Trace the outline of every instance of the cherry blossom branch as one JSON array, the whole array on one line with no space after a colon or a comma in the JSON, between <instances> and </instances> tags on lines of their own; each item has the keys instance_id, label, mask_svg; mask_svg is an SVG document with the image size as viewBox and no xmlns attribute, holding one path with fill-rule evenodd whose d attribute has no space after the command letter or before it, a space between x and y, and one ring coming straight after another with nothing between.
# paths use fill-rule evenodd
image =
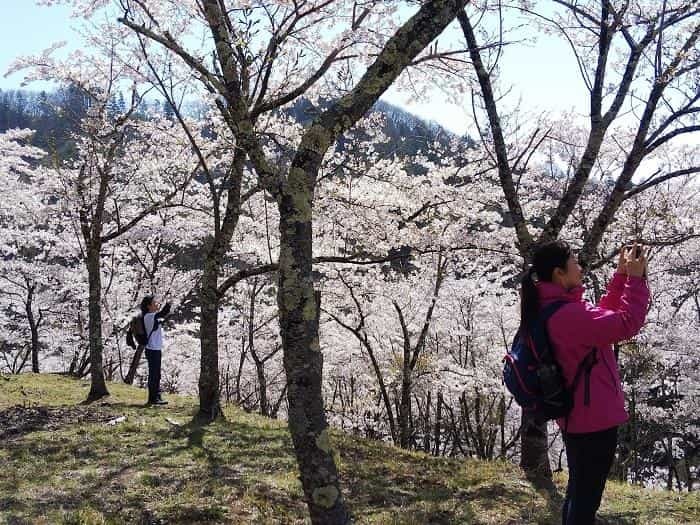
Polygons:
<instances>
[{"instance_id":1,"label":"cherry blossom branch","mask_svg":"<svg viewBox=\"0 0 700 525\"><path fill-rule=\"evenodd\" d=\"M642 184L636 186L624 195L623 200L626 200L652 187L671 179L697 173L700 173L700 167L694 167L675 171L674 171L660 177L654 178Z\"/></svg>"}]
</instances>

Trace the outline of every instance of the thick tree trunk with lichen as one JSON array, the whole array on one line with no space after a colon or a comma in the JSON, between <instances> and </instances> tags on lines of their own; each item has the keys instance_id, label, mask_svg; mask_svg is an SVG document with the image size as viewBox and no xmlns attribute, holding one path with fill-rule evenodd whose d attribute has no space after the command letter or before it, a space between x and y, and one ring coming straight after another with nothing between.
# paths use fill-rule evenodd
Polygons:
<instances>
[{"instance_id":1,"label":"thick tree trunk with lichen","mask_svg":"<svg viewBox=\"0 0 700 525\"><path fill-rule=\"evenodd\" d=\"M340 491L338 474L331 449L322 396L322 377L323 359L320 349L318 329L320 309L320 293L314 290L312 278L312 207L313 189L304 169L294 168L290 172L286 189L279 199L280 221L280 242L278 300L280 325L284 355L284 365L287 379L289 408L288 421L298 463L303 490L313 523L348 523L349 515ZM298 158L298 162L316 164L313 158Z\"/></svg>"},{"instance_id":2,"label":"thick tree trunk with lichen","mask_svg":"<svg viewBox=\"0 0 700 525\"><path fill-rule=\"evenodd\" d=\"M314 186L323 155L341 134L357 122L398 76L433 39L439 35L464 6L465 1L445 0L425 3L414 17L407 21L388 42L353 91L340 99L318 117L305 133L293 161L285 184L281 186L277 197L280 214L280 244L278 300L281 332L288 389L289 425L299 467L302 486L313 523L325 524L347 523L350 517L341 493L337 470L333 458L322 399L322 356L319 345L318 328L320 297L314 290L312 278L312 210Z\"/></svg>"}]
</instances>

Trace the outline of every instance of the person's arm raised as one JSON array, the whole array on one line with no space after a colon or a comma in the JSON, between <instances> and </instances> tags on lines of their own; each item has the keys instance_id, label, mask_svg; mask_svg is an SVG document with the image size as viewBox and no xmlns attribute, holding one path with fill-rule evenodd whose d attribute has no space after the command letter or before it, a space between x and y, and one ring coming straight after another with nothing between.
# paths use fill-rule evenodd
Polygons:
<instances>
[{"instance_id":1,"label":"person's arm raised","mask_svg":"<svg viewBox=\"0 0 700 525\"><path fill-rule=\"evenodd\" d=\"M163 308L158 312L156 314L156 319L161 320L165 319L170 313L171 307L171 303L167 302Z\"/></svg>"},{"instance_id":2,"label":"person's arm raised","mask_svg":"<svg viewBox=\"0 0 700 525\"><path fill-rule=\"evenodd\" d=\"M620 306L620 301L624 286L627 280L627 270L626 247L623 245L620 251L617 270L609 282L607 288L606 294L598 301L598 307L610 310L618 310Z\"/></svg>"},{"instance_id":3,"label":"person's arm raised","mask_svg":"<svg viewBox=\"0 0 700 525\"><path fill-rule=\"evenodd\" d=\"M641 329L645 321L650 295L646 280L643 276L646 269L646 254L643 248L637 256L636 251L636 242L632 251L627 253L627 269L628 275L621 294L618 308L614 310L598 306L594 307L585 303L579 303L572 307L577 309L572 313L571 324L566 328L570 331L570 336L588 346L599 346L611 344L629 339L637 334Z\"/></svg>"}]
</instances>

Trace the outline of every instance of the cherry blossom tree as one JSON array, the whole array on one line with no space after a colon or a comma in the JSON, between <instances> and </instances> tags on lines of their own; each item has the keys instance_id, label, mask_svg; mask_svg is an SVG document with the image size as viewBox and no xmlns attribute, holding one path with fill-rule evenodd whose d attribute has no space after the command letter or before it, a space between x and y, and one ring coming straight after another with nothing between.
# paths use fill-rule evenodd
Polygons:
<instances>
[{"instance_id":1,"label":"cherry blossom tree","mask_svg":"<svg viewBox=\"0 0 700 525\"><path fill-rule=\"evenodd\" d=\"M463 2L428 2L389 39L384 41L385 27L393 25L392 7L378 2L364 6L327 2L296 4L228 6L220 2L207 0L192 6L191 17L172 18L173 11L166 1L156 9L138 1L121 3L125 14L120 20L137 33L163 46L185 62L216 100L220 111L236 139L238 154L249 158L255 168L260 184L276 201L279 211L280 245L278 303L286 373L288 381L289 421L298 461L305 495L313 522L346 522L348 514L340 494L337 472L332 458L321 397L322 367L318 338L319 294L314 291L311 278L312 260L312 218L313 192L322 158L339 136L361 118L399 75L449 23L463 6ZM379 29L370 43L378 52L359 82L353 85L351 77L344 75L350 87L329 93L334 102L320 113L302 136L288 168L280 170L270 163L255 132L261 116L294 100L307 92L330 72L353 71L347 65L353 56L364 57L365 27L375 20ZM198 56L186 51L183 43L174 38L170 27L194 20L204 22L216 51L217 67L210 70ZM321 61L287 59L299 45L319 49L328 22L334 23L330 45L322 47ZM339 20L348 21L347 28L342 30L336 25ZM256 21L264 25L264 32L258 33Z\"/></svg>"},{"instance_id":2,"label":"cherry blossom tree","mask_svg":"<svg viewBox=\"0 0 700 525\"><path fill-rule=\"evenodd\" d=\"M38 373L40 369L41 336L46 333L50 316L54 314L58 303L64 301L69 294L62 289L60 278L70 260L63 259L63 265L56 260L64 253L65 246L61 241L57 226L51 219L52 210L51 195L41 191L48 173L39 164L46 153L26 144L33 132L27 130L14 130L0 135L0 155L3 159L0 171L7 197L0 208L0 222L3 226L0 242L0 258L2 262L0 269L0 302L5 336L3 340L3 356L6 368L15 373L21 372L29 359L33 373Z\"/></svg>"},{"instance_id":3,"label":"cherry blossom tree","mask_svg":"<svg viewBox=\"0 0 700 525\"><path fill-rule=\"evenodd\" d=\"M75 153L71 159L54 158L55 194L60 195L64 213L71 222L79 244L80 256L86 265L89 287L89 318L91 387L88 400L98 399L108 394L103 371L102 296L101 256L106 245L123 235L164 205L172 205L175 198L180 197L199 165L192 159L186 139L173 131L180 129L167 120L136 119L135 114L142 96L133 83L130 104L123 114L115 115L110 102L121 83L128 78L114 60L114 52L89 57L77 50L64 61L56 59L48 52L36 57L18 58L10 71L27 70L27 81L40 79L68 83L81 89L90 104L87 115L76 124Z\"/></svg>"},{"instance_id":4,"label":"cherry blossom tree","mask_svg":"<svg viewBox=\"0 0 700 525\"><path fill-rule=\"evenodd\" d=\"M580 141L572 141L568 135L557 135L550 127L535 125L520 144L509 139L507 109L498 94L498 65L502 41L487 40L487 33L477 27L480 13L465 11L458 16L481 92L481 107L474 105L476 118L489 124L480 126L485 143L489 144L523 261L528 261L537 243L557 238L576 209L588 181L593 177L610 177L614 183L595 212L594 222L586 232L579 255L580 263L587 268L597 262L600 243L624 202L633 196L667 180L699 172L698 164L675 164L666 169L653 169L650 176L638 182L633 181L635 174L654 165L665 149L698 131L697 42L700 36L699 11L695 2L682 0L671 2L615 2L593 0L586 2L557 1L554 9L544 9L544 3L522 2L512 8L547 31L560 35L570 47L590 96L589 126ZM525 215L519 188L523 172L536 150L549 140L572 142L576 153L571 162L572 172L562 192L552 197L554 210L545 219L535 238L532 232L533 216ZM524 419L521 465L533 478L547 480L551 474L546 452L546 429ZM612 162L605 162L604 152L615 147L617 152ZM493 15L500 18L504 12L498 9Z\"/></svg>"}]
</instances>

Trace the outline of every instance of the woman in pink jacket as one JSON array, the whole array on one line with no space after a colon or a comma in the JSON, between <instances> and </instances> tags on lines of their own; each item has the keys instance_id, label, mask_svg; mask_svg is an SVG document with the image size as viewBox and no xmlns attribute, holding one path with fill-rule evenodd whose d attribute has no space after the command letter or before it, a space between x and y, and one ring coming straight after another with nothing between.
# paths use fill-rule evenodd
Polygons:
<instances>
[{"instance_id":1,"label":"woman in pink jacket","mask_svg":"<svg viewBox=\"0 0 700 525\"><path fill-rule=\"evenodd\" d=\"M631 248L622 248L616 273L608 285L606 295L595 306L583 300L582 270L566 242L557 241L541 245L535 252L530 270L523 280L521 310L521 326L526 326L547 305L555 301L565 302L547 321L547 331L554 354L569 388L573 388L574 406L568 417L556 420L562 431L566 449L569 478L561 519L564 525L593 525L617 445L617 427L628 420L617 362L611 345L634 337L643 326L649 302L649 291L646 281L647 253L636 244Z\"/></svg>"}]
</instances>

